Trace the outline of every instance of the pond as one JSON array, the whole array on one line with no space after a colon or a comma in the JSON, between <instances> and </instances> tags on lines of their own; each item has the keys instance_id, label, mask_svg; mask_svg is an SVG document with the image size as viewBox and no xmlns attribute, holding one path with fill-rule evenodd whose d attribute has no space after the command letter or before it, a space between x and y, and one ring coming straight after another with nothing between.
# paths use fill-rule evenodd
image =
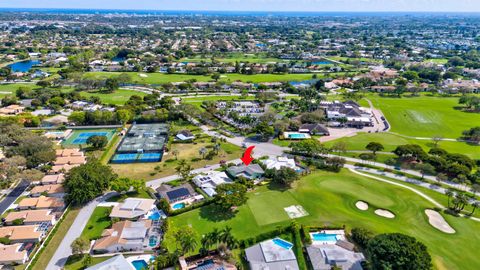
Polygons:
<instances>
[{"instance_id":1,"label":"pond","mask_svg":"<svg viewBox=\"0 0 480 270\"><path fill-rule=\"evenodd\" d=\"M14 63L10 65L9 66L12 72L26 72L30 71L33 66L41 64L39 60L26 60L28 61L23 61Z\"/></svg>"}]
</instances>

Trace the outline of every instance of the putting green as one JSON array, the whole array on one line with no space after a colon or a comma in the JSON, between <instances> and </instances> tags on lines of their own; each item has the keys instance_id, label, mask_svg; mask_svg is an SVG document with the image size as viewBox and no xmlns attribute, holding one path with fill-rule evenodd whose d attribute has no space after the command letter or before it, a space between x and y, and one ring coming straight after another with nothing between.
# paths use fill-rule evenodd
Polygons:
<instances>
[{"instance_id":1,"label":"putting green","mask_svg":"<svg viewBox=\"0 0 480 270\"><path fill-rule=\"evenodd\" d=\"M247 203L251 210L253 214L258 225L261 226L288 220L290 219L284 208L294 205L298 205L298 203L293 197L290 193L286 192L283 194L279 194L278 192L270 191L260 192L252 194L249 199ZM274 201L276 202L274 204L270 203Z\"/></svg>"}]
</instances>

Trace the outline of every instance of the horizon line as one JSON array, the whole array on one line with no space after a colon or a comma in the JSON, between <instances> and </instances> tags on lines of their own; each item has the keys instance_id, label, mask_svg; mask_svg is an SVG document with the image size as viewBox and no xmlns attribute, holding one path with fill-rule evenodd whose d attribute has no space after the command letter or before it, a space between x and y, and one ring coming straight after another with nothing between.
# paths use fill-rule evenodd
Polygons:
<instances>
[{"instance_id":1,"label":"horizon line","mask_svg":"<svg viewBox=\"0 0 480 270\"><path fill-rule=\"evenodd\" d=\"M480 13L480 11L436 11L420 10L416 11L388 10L319 10L313 11L291 10L221 10L199 9L183 9L185 10L177 9L145 9L113 8L80 8L50 7L46 8L26 7L4 7L0 6L0 9L7 10L7 9L14 10L63 10L67 11L70 10L99 11L132 11L167 12L234 12L249 13L247 12L256 13L266 12L271 13L426 13L449 14L461 13L470 14L476 14Z\"/></svg>"}]
</instances>

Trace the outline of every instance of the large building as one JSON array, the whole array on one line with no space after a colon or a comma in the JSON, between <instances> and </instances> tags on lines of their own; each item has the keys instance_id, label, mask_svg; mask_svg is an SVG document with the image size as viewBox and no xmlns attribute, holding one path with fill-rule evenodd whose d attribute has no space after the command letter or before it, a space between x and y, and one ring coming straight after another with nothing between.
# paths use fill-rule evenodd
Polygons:
<instances>
[{"instance_id":1,"label":"large building","mask_svg":"<svg viewBox=\"0 0 480 270\"><path fill-rule=\"evenodd\" d=\"M161 161L166 143L168 139L169 126L166 124L133 124L124 137L116 151L116 153L111 160L112 163L123 163L146 162L157 162Z\"/></svg>"}]
</instances>

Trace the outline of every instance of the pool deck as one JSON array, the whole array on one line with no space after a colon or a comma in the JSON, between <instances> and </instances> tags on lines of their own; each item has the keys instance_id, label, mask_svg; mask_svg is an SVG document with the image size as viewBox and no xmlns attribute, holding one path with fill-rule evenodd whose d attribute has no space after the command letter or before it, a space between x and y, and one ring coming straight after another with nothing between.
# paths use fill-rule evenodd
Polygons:
<instances>
[{"instance_id":1,"label":"pool deck","mask_svg":"<svg viewBox=\"0 0 480 270\"><path fill-rule=\"evenodd\" d=\"M339 240L346 240L345 233L345 231L343 230L323 230L321 231L315 232L311 232L309 233L312 240L312 245L325 245L334 244ZM313 235L318 233L323 234L327 234L332 235L332 234L336 235L336 241L319 241L314 239Z\"/></svg>"}]
</instances>

